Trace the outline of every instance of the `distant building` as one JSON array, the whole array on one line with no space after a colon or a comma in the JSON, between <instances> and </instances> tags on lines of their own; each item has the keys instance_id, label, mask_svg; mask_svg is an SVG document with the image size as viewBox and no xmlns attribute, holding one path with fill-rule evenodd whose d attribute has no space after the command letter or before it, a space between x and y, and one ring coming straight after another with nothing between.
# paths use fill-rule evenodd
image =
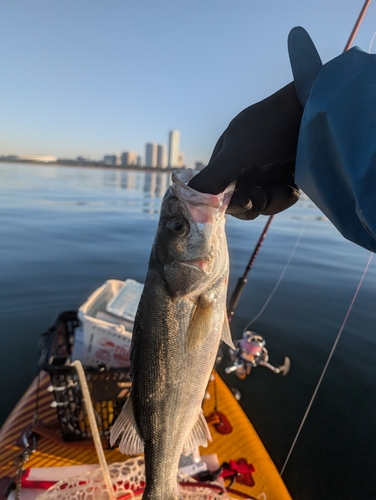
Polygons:
<instances>
[{"instance_id":1,"label":"distant building","mask_svg":"<svg viewBox=\"0 0 376 500\"><path fill-rule=\"evenodd\" d=\"M43 155L11 155L6 158L13 159L15 159L27 161L32 161L46 163L55 162L57 161L57 157L53 156Z\"/></svg>"},{"instance_id":2,"label":"distant building","mask_svg":"<svg viewBox=\"0 0 376 500\"><path fill-rule=\"evenodd\" d=\"M168 163L168 167L178 167L179 165L179 160L180 138L180 133L178 130L174 130L169 132L169 140Z\"/></svg>"},{"instance_id":3,"label":"distant building","mask_svg":"<svg viewBox=\"0 0 376 500\"><path fill-rule=\"evenodd\" d=\"M92 161L90 159L90 158L82 156L77 156L76 161L79 163L84 163Z\"/></svg>"},{"instance_id":4,"label":"distant building","mask_svg":"<svg viewBox=\"0 0 376 500\"><path fill-rule=\"evenodd\" d=\"M113 164L115 160L115 159L114 155L104 155L103 159L103 163L109 164Z\"/></svg>"},{"instance_id":5,"label":"distant building","mask_svg":"<svg viewBox=\"0 0 376 500\"><path fill-rule=\"evenodd\" d=\"M157 148L157 167L164 168L166 168L167 164L166 151L166 147L163 145L158 145Z\"/></svg>"},{"instance_id":6,"label":"distant building","mask_svg":"<svg viewBox=\"0 0 376 500\"><path fill-rule=\"evenodd\" d=\"M121 164L124 166L128 166L137 165L137 154L133 152L123 152L121 156Z\"/></svg>"},{"instance_id":7,"label":"distant building","mask_svg":"<svg viewBox=\"0 0 376 500\"><path fill-rule=\"evenodd\" d=\"M195 170L202 170L206 165L204 163L200 162L195 162Z\"/></svg>"},{"instance_id":8,"label":"distant building","mask_svg":"<svg viewBox=\"0 0 376 500\"><path fill-rule=\"evenodd\" d=\"M142 166L142 158L141 156L137 156L137 166Z\"/></svg>"},{"instance_id":9,"label":"distant building","mask_svg":"<svg viewBox=\"0 0 376 500\"><path fill-rule=\"evenodd\" d=\"M121 156L118 152L117 154L109 155L105 155L103 159L103 162L110 165L121 165Z\"/></svg>"},{"instance_id":10,"label":"distant building","mask_svg":"<svg viewBox=\"0 0 376 500\"><path fill-rule=\"evenodd\" d=\"M145 166L150 167L156 167L157 165L157 145L153 143L148 143L146 144L145 155Z\"/></svg>"},{"instance_id":11,"label":"distant building","mask_svg":"<svg viewBox=\"0 0 376 500\"><path fill-rule=\"evenodd\" d=\"M178 158L177 167L181 168L184 167L184 153L180 152L178 156Z\"/></svg>"}]
</instances>

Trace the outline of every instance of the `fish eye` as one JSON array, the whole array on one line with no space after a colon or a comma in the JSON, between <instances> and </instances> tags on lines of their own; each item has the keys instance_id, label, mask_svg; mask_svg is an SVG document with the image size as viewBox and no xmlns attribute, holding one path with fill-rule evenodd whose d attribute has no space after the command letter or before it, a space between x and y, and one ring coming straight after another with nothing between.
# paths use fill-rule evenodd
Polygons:
<instances>
[{"instance_id":1,"label":"fish eye","mask_svg":"<svg viewBox=\"0 0 376 500\"><path fill-rule=\"evenodd\" d=\"M171 218L167 223L167 229L169 233L173 236L180 237L186 236L189 232L190 228L187 220L183 218Z\"/></svg>"}]
</instances>

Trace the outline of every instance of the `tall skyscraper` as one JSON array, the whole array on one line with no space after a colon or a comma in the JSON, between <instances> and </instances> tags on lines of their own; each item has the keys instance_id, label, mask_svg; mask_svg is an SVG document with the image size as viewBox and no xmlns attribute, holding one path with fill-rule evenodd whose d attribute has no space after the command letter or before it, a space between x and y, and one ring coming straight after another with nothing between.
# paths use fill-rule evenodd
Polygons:
<instances>
[{"instance_id":1,"label":"tall skyscraper","mask_svg":"<svg viewBox=\"0 0 376 500\"><path fill-rule=\"evenodd\" d=\"M148 143L146 144L145 157L145 166L150 167L156 167L157 165L157 145L153 143Z\"/></svg>"},{"instance_id":2,"label":"tall skyscraper","mask_svg":"<svg viewBox=\"0 0 376 500\"><path fill-rule=\"evenodd\" d=\"M163 145L158 145L157 150L157 167L164 168L166 168L166 147Z\"/></svg>"},{"instance_id":3,"label":"tall skyscraper","mask_svg":"<svg viewBox=\"0 0 376 500\"><path fill-rule=\"evenodd\" d=\"M168 167L178 167L179 165L179 160L180 138L180 132L176 130L174 130L169 132L169 146L168 163Z\"/></svg>"}]
</instances>

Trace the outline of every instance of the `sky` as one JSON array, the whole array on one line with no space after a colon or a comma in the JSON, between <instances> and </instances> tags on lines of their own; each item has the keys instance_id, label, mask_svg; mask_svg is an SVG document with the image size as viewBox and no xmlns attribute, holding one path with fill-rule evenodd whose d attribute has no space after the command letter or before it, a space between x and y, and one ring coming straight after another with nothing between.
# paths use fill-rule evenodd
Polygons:
<instances>
[{"instance_id":1,"label":"sky","mask_svg":"<svg viewBox=\"0 0 376 500\"><path fill-rule=\"evenodd\" d=\"M303 26L311 36L324 63L341 53L365 0L54 0L1 0L0 8L0 155L17 154L42 154L71 159L81 155L97 160L108 154L133 151L145 158L145 143L154 142L167 145L169 130L178 129L181 133L181 151L185 153L186 165L193 167L196 161L207 163L217 139L234 116L247 106L272 94L292 80L287 50L287 35L294 26ZM356 45L368 52L376 27L376 2L372 2L355 41ZM376 40L370 52L376 53Z\"/></svg>"}]
</instances>

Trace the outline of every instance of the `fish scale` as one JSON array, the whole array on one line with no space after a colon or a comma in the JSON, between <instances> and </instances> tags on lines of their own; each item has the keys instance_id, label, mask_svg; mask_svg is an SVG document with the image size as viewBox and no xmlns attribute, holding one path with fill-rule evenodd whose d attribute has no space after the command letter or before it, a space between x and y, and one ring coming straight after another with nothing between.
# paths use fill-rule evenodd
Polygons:
<instances>
[{"instance_id":1,"label":"fish scale","mask_svg":"<svg viewBox=\"0 0 376 500\"><path fill-rule=\"evenodd\" d=\"M201 410L202 402L221 338L231 343L225 309L228 278L228 254L224 227L225 221L224 212L230 200L233 186L220 195L215 196L199 193L186 186L193 172L185 172L181 178L173 174L173 183L167 192L162 203L160 219L151 252L148 271L135 320L131 351L131 366L132 386L131 395L115 424L111 436L112 444L120 436L120 450L130 455L144 451L145 461L146 489L143 498L153 500L171 500L180 498L177 483L178 462L182 453L189 455L198 445L206 446L210 433Z\"/></svg>"}]
</instances>

